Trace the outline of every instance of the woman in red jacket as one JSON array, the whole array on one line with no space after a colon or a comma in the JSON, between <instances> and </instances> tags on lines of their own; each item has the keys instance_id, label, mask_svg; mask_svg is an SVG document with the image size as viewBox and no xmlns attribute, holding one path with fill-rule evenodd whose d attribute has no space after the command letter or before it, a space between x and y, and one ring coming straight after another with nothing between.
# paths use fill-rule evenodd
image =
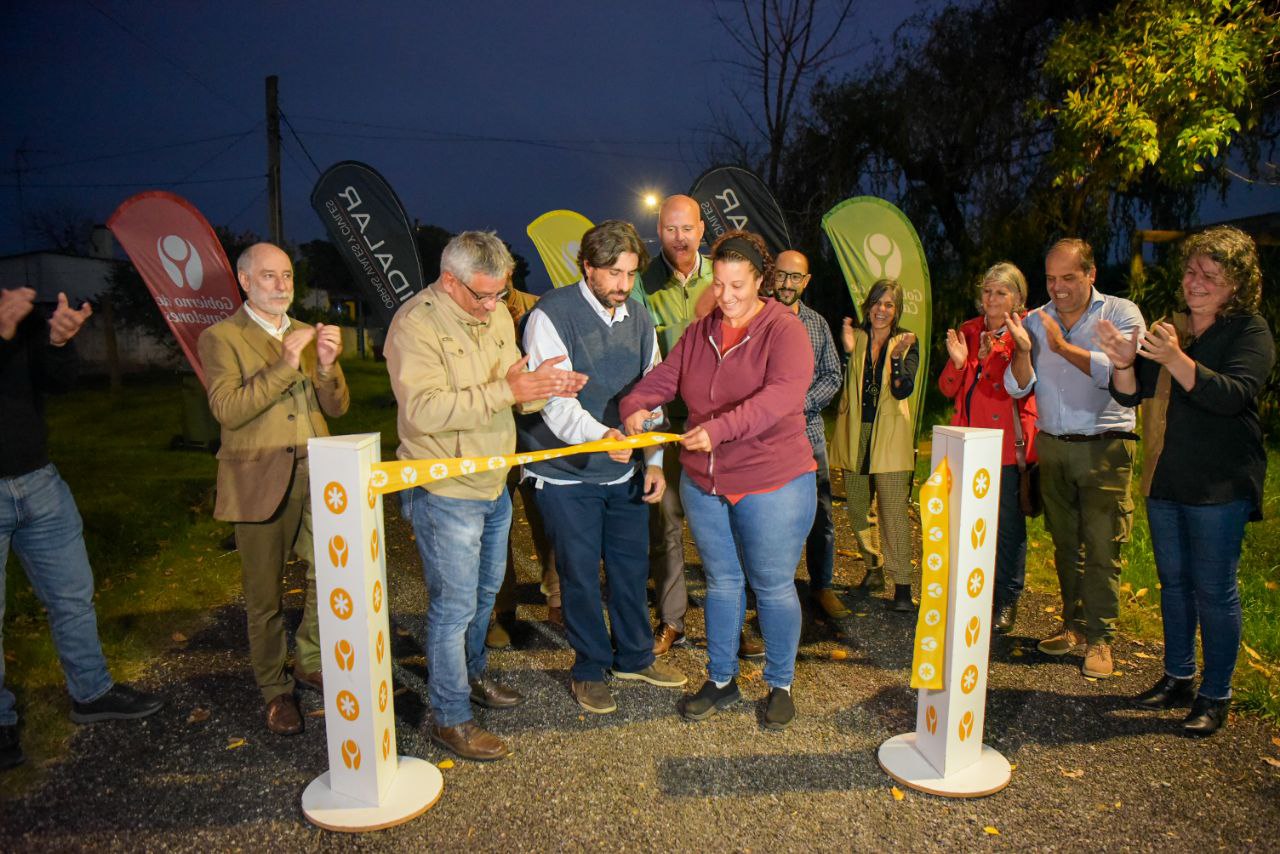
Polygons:
<instances>
[{"instance_id":1,"label":"woman in red jacket","mask_svg":"<svg viewBox=\"0 0 1280 854\"><path fill-rule=\"evenodd\" d=\"M1015 350L1005 325L1009 314L1025 315L1027 284L1022 272L1012 263L1002 262L991 267L982 277L978 302L982 315L965 322L959 329L946 332L946 347L949 357L939 380L941 391L956 402L952 425L1001 429L1004 434L997 545L994 630L1008 634L1016 620L1017 603L1025 582L1026 526L1019 495L1018 440L1015 422L1021 426L1025 465L1035 460L1034 444L1036 412L1033 394L1016 401L1004 390L1003 378Z\"/></svg>"},{"instance_id":2,"label":"woman in red jacket","mask_svg":"<svg viewBox=\"0 0 1280 854\"><path fill-rule=\"evenodd\" d=\"M720 237L711 248L715 309L689 326L663 363L653 368L619 404L627 434L640 432L652 409L678 396L688 405L687 431L682 436L680 495L708 578L705 610L709 660L708 678L696 694L685 699L681 710L685 719L702 720L741 699L737 684L738 648L748 580L754 593L765 650L764 682L771 688L763 720L767 728L783 729L794 717L791 687L801 627L801 610L793 579L816 509L815 463L805 433L804 400L814 369L813 351L803 324L787 307L759 293L770 272L771 259L760 236L735 230Z\"/></svg>"}]
</instances>

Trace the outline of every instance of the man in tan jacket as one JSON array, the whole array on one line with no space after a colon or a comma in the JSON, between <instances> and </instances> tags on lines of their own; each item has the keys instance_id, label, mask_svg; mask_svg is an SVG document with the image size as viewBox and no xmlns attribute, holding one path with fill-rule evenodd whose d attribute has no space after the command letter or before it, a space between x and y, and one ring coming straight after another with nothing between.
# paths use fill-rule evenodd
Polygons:
<instances>
[{"instance_id":1,"label":"man in tan jacket","mask_svg":"<svg viewBox=\"0 0 1280 854\"><path fill-rule=\"evenodd\" d=\"M265 700L267 729L283 736L302 732L303 722L294 693L295 681L320 691L322 685L308 490L307 439L329 435L324 416L337 417L347 412L349 392L338 359L342 347L339 327L320 324L306 326L286 316L293 298L293 269L288 255L270 243L258 243L245 250L237 261L237 276L248 300L241 310L202 332L197 347L207 375L209 405L221 428L215 518L235 523L237 547L241 557L251 660L255 678ZM291 550L307 561L307 585L302 622L296 634L297 657L292 678L286 668L287 646L282 602L284 566Z\"/></svg>"},{"instance_id":2,"label":"man in tan jacket","mask_svg":"<svg viewBox=\"0 0 1280 854\"><path fill-rule=\"evenodd\" d=\"M492 231L457 234L442 251L440 278L400 307L388 331L384 352L398 407L399 459L507 456L515 452L516 434L512 407L523 403L525 411L537 411L548 396L572 396L586 383L586 376L555 367L564 358L548 359L537 371L527 372L505 298L514 261L502 241ZM429 737L458 755L473 760L499 760L511 752L499 738L474 723L470 702L489 708L507 708L523 703L523 696L486 676L485 635L495 596L503 579L511 514L505 467L432 482L402 493L404 513L412 522L428 591L427 632L428 693L434 715Z\"/></svg>"}]
</instances>

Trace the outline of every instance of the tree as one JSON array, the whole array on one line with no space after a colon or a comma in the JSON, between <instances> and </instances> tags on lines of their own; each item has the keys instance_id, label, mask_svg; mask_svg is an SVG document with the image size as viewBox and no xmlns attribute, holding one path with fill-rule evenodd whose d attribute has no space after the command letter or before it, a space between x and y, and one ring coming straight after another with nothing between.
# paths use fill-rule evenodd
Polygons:
<instances>
[{"instance_id":1,"label":"tree","mask_svg":"<svg viewBox=\"0 0 1280 854\"><path fill-rule=\"evenodd\" d=\"M1208 166L1224 167L1226 149L1243 134L1258 128L1278 79L1276 55L1280 48L1280 18L1259 0L1124 0L1100 17L1066 23L1049 49L1044 66L1045 76L1060 89L1051 100L1038 101L1034 108L1053 122L1055 145L1050 159L1056 185L1070 189L1064 227L1074 231L1093 210L1106 207L1111 195L1143 187L1185 188L1199 181Z\"/></svg>"},{"instance_id":2,"label":"tree","mask_svg":"<svg viewBox=\"0 0 1280 854\"><path fill-rule=\"evenodd\" d=\"M829 64L843 54L836 42L853 9L854 0L844 0L829 12L820 15L817 0L739 0L741 17L733 21L717 7L716 14L718 20L745 55L744 59L726 61L744 71L759 100L761 110L753 109L740 91L735 97L750 123L765 140L764 177L770 189L776 192L784 150L791 135L791 124L804 89ZM741 158L747 160L752 147L732 132L721 131L722 138L735 142Z\"/></svg>"}]
</instances>

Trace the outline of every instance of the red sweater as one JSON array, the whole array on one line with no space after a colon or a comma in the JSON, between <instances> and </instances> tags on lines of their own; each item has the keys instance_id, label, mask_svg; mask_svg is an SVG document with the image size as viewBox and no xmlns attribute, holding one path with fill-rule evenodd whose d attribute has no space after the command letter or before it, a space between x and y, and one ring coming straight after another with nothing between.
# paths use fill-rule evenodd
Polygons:
<instances>
[{"instance_id":1,"label":"red sweater","mask_svg":"<svg viewBox=\"0 0 1280 854\"><path fill-rule=\"evenodd\" d=\"M958 370L948 357L939 380L940 391L956 402L951 425L1000 429L1004 430L1002 465L1016 465L1015 438L1012 422L1014 411L1012 399L1003 386L1004 375L1011 361L1014 345L1007 332L995 341L985 361L979 367L978 356L981 334L985 329L984 317L978 316L961 325L960 332L967 344L969 354L963 369ZM1033 393L1020 400L1022 428L1029 462L1035 460L1036 406Z\"/></svg>"},{"instance_id":2,"label":"red sweater","mask_svg":"<svg viewBox=\"0 0 1280 854\"><path fill-rule=\"evenodd\" d=\"M777 488L814 468L812 449L805 434L804 398L813 376L814 355L803 324L793 312L772 299L766 299L764 307L749 323L744 339L721 355L712 336L724 317L718 308L690 325L663 362L652 369L619 404L623 420L637 411L665 404L678 394L688 407L687 429L702 425L714 446L711 453L680 451L684 471L705 491L716 494L753 493Z\"/></svg>"}]
</instances>

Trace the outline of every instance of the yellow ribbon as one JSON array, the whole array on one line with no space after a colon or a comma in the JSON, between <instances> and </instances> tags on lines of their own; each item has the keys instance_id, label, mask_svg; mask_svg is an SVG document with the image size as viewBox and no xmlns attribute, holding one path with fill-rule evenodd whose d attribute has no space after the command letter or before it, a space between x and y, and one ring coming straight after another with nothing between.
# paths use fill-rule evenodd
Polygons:
<instances>
[{"instance_id":1,"label":"yellow ribbon","mask_svg":"<svg viewBox=\"0 0 1280 854\"><path fill-rule=\"evenodd\" d=\"M945 457L921 488L920 498L923 539L922 591L915 635L910 687L940 690L944 688L943 671L945 656L946 619L948 595L950 506L951 474Z\"/></svg>"},{"instance_id":2,"label":"yellow ribbon","mask_svg":"<svg viewBox=\"0 0 1280 854\"><path fill-rule=\"evenodd\" d=\"M679 434L650 432L619 439L607 439L559 448L500 456L415 460L399 460L376 463L372 466L370 489L374 495L388 494L423 484L484 471L498 471L521 465L578 454L642 448L679 441Z\"/></svg>"}]
</instances>

